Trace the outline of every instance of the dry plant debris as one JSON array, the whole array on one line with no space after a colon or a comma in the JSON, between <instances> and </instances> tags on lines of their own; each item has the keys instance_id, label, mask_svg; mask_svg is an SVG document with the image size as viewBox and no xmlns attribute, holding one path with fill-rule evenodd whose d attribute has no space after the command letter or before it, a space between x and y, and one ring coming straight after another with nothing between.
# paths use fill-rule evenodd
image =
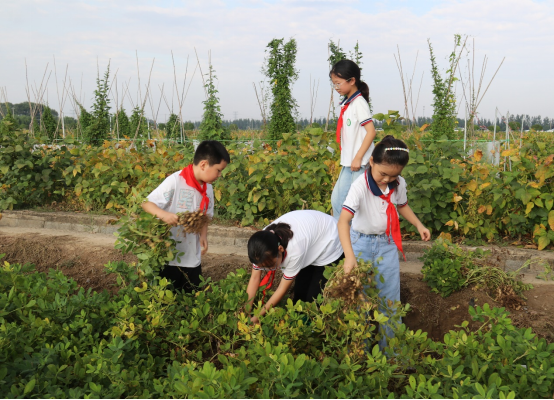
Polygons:
<instances>
[{"instance_id":1,"label":"dry plant debris","mask_svg":"<svg viewBox=\"0 0 554 400\"><path fill-rule=\"evenodd\" d=\"M359 307L363 307L364 311L370 311L378 306L371 298L376 298L375 277L375 273L371 264L362 260L358 260L358 266L349 273L345 274L342 260L335 268L326 285L323 294L324 298L331 299L339 299L343 301L346 308Z\"/></svg>"}]
</instances>

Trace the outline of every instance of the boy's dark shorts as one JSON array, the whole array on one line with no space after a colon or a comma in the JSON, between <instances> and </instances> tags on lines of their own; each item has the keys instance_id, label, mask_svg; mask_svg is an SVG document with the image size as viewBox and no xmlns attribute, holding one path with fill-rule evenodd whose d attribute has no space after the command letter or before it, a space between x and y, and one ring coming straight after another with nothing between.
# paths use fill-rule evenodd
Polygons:
<instances>
[{"instance_id":1,"label":"boy's dark shorts","mask_svg":"<svg viewBox=\"0 0 554 400\"><path fill-rule=\"evenodd\" d=\"M183 291L186 293L192 293L193 290L197 290L201 282L200 277L202 274L202 265L192 268L169 265L165 265L165 266L159 275L162 278L167 278L173 285L174 291Z\"/></svg>"}]
</instances>

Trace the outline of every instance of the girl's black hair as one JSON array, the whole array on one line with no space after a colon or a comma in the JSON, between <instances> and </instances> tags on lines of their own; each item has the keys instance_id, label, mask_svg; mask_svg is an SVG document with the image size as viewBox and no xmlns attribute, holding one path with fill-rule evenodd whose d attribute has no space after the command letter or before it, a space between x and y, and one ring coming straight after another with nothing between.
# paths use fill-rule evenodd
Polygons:
<instances>
[{"instance_id":1,"label":"girl's black hair","mask_svg":"<svg viewBox=\"0 0 554 400\"><path fill-rule=\"evenodd\" d=\"M361 93L365 100L369 103L369 88L367 84L360 79L361 71L358 65L354 62L350 60L341 60L334 64L328 76L335 75L343 79L348 80L355 77L355 84L357 88Z\"/></svg>"},{"instance_id":2,"label":"girl's black hair","mask_svg":"<svg viewBox=\"0 0 554 400\"><path fill-rule=\"evenodd\" d=\"M408 149L407 145L402 140L396 139L391 135L386 135L381 141L376 144L372 154L373 162L377 164L385 164L406 166L409 161L409 154L407 151L399 150L389 150L385 151L386 149L395 148L401 148Z\"/></svg>"},{"instance_id":3,"label":"girl's black hair","mask_svg":"<svg viewBox=\"0 0 554 400\"><path fill-rule=\"evenodd\" d=\"M263 230L255 233L250 237L247 247L250 262L257 265L261 265L269 258L276 258L278 255L278 248L280 244L286 249L289 241L293 236L293 232L289 224L283 223L279 223L275 224L271 224Z\"/></svg>"}]
</instances>

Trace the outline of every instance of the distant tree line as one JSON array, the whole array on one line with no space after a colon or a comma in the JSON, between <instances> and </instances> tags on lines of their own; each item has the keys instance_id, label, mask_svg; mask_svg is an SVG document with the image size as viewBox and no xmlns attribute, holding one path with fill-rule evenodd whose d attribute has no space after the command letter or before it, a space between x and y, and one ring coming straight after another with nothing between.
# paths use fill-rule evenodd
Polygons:
<instances>
[{"instance_id":1,"label":"distant tree line","mask_svg":"<svg viewBox=\"0 0 554 400\"><path fill-rule=\"evenodd\" d=\"M57 111L43 104L36 104L31 101L31 106L33 109L37 109L33 122L35 131L43 132L49 136L52 136L57 127L61 131L61 124L58 126L59 115ZM31 116L28 102L17 103L15 104L8 102L0 104L0 120L9 113L13 119L13 129L30 129L31 125ZM63 121L65 129L75 129L77 126L77 121L74 117L65 116Z\"/></svg>"},{"instance_id":2,"label":"distant tree line","mask_svg":"<svg viewBox=\"0 0 554 400\"><path fill-rule=\"evenodd\" d=\"M110 113L107 118L111 131L119 130L120 136L134 136L140 119L140 109L134 110L129 118L124 109L114 113ZM538 116L530 116L526 114L515 114L510 117L510 125L512 130L520 130L522 125L524 130L534 129L539 130L549 130L554 128L554 118ZM16 128L21 129L29 129L31 121L29 102L15 103L0 103L0 119L9 111L15 120ZM40 105L34 119L35 127L41 131L55 129L58 124L59 114L57 110L50 108L46 105ZM263 120L242 118L241 119L223 120L223 125L231 130L260 130L264 128ZM169 137L179 137L180 125L178 115L170 114L168 120L157 124L157 128L166 132ZM154 130L156 126L153 120L143 118L138 137L146 136L148 127ZM475 122L479 129L492 129L494 125L494 119L480 118ZM64 116L64 125L66 130L77 130L77 119L69 116ZM183 122L183 131L190 131L200 129L202 121L189 121ZM308 117L295 120L297 129L305 129L310 125ZM431 124L432 117L416 117L416 124L421 127L425 124ZM312 127L324 127L326 121L325 117L313 119ZM497 131L506 131L506 121L500 118L497 121ZM459 130L464 127L464 119L457 118ZM82 123L86 124L87 114L81 114ZM384 122L374 121L376 127L381 128ZM328 129L333 130L334 126L330 125ZM31 102L32 108L36 105Z\"/></svg>"}]
</instances>

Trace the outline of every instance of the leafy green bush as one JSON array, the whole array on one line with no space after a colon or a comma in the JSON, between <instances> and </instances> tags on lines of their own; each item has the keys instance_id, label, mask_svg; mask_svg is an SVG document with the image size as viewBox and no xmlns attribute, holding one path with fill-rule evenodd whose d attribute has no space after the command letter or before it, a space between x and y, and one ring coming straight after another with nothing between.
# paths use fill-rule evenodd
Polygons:
<instances>
[{"instance_id":1,"label":"leafy green bush","mask_svg":"<svg viewBox=\"0 0 554 400\"><path fill-rule=\"evenodd\" d=\"M254 141L253 147L259 151L253 151L247 146L239 144L230 146L232 161L222 174L222 178L215 183L216 208L220 216L241 220L243 225L250 225L256 222L266 224L277 216L296 209L314 209L326 212L331 209L330 200L334 180L331 174L336 168L335 156L327 148L337 149L336 143L330 142L329 137L319 128L310 129L310 134L283 134L283 140L276 143L275 147Z\"/></svg>"},{"instance_id":2,"label":"leafy green bush","mask_svg":"<svg viewBox=\"0 0 554 400\"><path fill-rule=\"evenodd\" d=\"M263 319L262 325L252 325L242 309L247 300L246 287L248 276L244 270L229 274L228 278L217 283L206 281L201 290L192 295L175 295L166 288L167 280L146 281L131 267L119 262L110 269L119 274L118 281L122 288L116 296L86 292L60 273L51 271L48 277L42 273L33 273L30 266L4 265L0 273L0 393L4 397L151 397L230 397L304 397L310 392L339 396L338 390L356 376L361 376L367 359L364 349L374 341L375 325L353 311L342 312L339 301L325 302L319 310L315 304L293 304L291 300L282 308L272 309ZM315 380L306 386L305 381L328 374L336 378L324 384ZM375 363L380 365L384 362L377 350Z\"/></svg>"},{"instance_id":3,"label":"leafy green bush","mask_svg":"<svg viewBox=\"0 0 554 400\"><path fill-rule=\"evenodd\" d=\"M465 276L468 270L474 267L473 259L483 255L482 250L478 250L477 254L463 250L458 246L453 244L446 240L437 239L431 248L425 250L424 254L421 259L424 264L422 269L423 279L428 284L432 291L439 294L443 297L447 297L465 286Z\"/></svg>"},{"instance_id":4,"label":"leafy green bush","mask_svg":"<svg viewBox=\"0 0 554 400\"><path fill-rule=\"evenodd\" d=\"M216 283L207 280L195 294L175 294L167 289L165 280L145 279L134 267L118 262L109 265L109 270L118 274L119 293L112 295L86 291L59 272L35 273L32 266L4 264L0 270L0 396L4 398L113 398L131 397L152 398L208 397L213 398L352 398L372 397L387 398L452 397L525 398L550 397L554 388L554 345L536 337L527 329L513 327L505 309L491 309L486 305L469 309L473 319L482 325L474 332L468 332L466 322L456 331L446 334L443 343L430 341L424 333L410 331L402 324L389 344L395 356L387 360L375 343L375 322L386 322L378 312L371 316L344 308L339 300L313 304L287 302L284 306L271 309L259 325L252 325L244 311L248 274L241 269Z\"/></svg>"},{"instance_id":5,"label":"leafy green bush","mask_svg":"<svg viewBox=\"0 0 554 400\"><path fill-rule=\"evenodd\" d=\"M449 297L452 293L461 289L465 280L462 271L462 266L459 260L447 259L434 260L429 264L425 265L422 270L424 279L432 290L434 292L439 294L443 297Z\"/></svg>"},{"instance_id":6,"label":"leafy green bush","mask_svg":"<svg viewBox=\"0 0 554 400\"><path fill-rule=\"evenodd\" d=\"M470 251L441 238L439 238L430 249L427 249L421 259L424 263L422 270L423 280L427 282L432 291L439 294L443 297L448 297L453 293L469 285L474 285L488 290L490 295L497 300L501 301L508 295L512 305L522 304L521 300L525 299L523 292L532 288L532 285L521 282L518 277L520 270L529 266L525 263L521 268L515 271L506 272L493 265L487 265L486 257L491 252L478 249Z\"/></svg>"},{"instance_id":7,"label":"leafy green bush","mask_svg":"<svg viewBox=\"0 0 554 400\"><path fill-rule=\"evenodd\" d=\"M502 163L497 166L488 164L481 149L474 147L470 157L461 142L441 141L427 142L422 129L406 139L411 150L410 161L402 173L408 184L409 204L425 225L435 233L441 232L479 241L528 235L531 231L540 251L554 243L554 148L547 134L536 133L525 138L521 148L513 146L501 152ZM0 207L5 209L48 204L55 200L64 200L79 209L110 210L123 214L143 195L154 189L170 174L184 167L193 159L193 147L188 142L184 145L169 146L149 140L142 148L127 142L106 142L101 146L75 145L70 138L58 148L42 146L27 134L2 135L0 150ZM318 127L296 134L283 134L283 140L269 144L258 140L238 141L227 145L232 161L214 187L217 216L240 221L243 225L264 224L282 214L295 209L314 209L329 212L332 188L340 170L338 149L333 137ZM400 227L416 236L415 228L402 219Z\"/></svg>"},{"instance_id":8,"label":"leafy green bush","mask_svg":"<svg viewBox=\"0 0 554 400\"><path fill-rule=\"evenodd\" d=\"M72 163L71 156L68 148L64 146L54 150L46 146L40 145L38 141L27 134L17 130L11 135L0 135L0 209L2 210L20 207L48 204L55 200L59 200L61 196L57 195L63 190L62 171Z\"/></svg>"}]
</instances>

